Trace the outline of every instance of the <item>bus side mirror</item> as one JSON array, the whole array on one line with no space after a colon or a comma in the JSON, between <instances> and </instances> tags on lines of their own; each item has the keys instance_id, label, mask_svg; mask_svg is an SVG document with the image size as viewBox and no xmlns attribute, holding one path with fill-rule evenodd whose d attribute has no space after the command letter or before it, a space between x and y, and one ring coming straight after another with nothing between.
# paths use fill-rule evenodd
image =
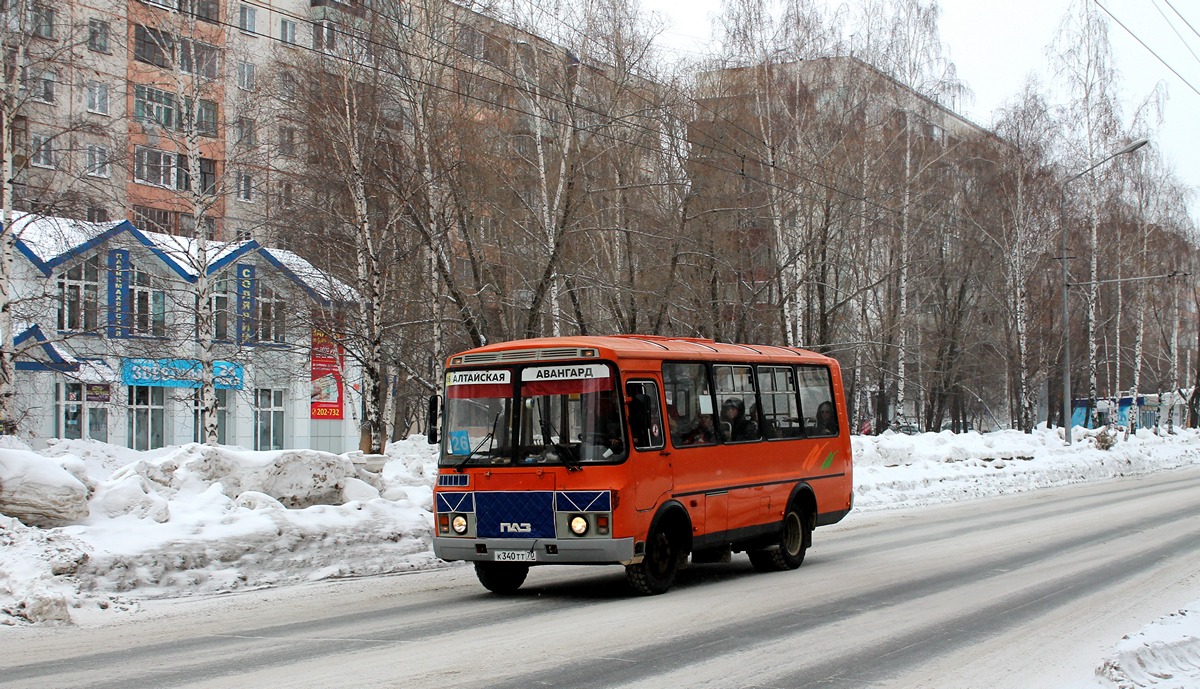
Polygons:
<instances>
[{"instance_id":1,"label":"bus side mirror","mask_svg":"<svg viewBox=\"0 0 1200 689\"><path fill-rule=\"evenodd\" d=\"M430 396L428 403L428 431L427 438L429 444L437 444L439 440L439 398L437 394Z\"/></svg>"}]
</instances>

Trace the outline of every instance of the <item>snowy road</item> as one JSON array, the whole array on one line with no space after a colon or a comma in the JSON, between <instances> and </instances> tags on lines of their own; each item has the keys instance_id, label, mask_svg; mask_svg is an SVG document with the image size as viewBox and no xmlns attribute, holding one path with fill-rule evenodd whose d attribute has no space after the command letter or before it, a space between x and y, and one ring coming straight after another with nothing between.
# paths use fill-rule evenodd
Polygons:
<instances>
[{"instance_id":1,"label":"snowy road","mask_svg":"<svg viewBox=\"0 0 1200 689\"><path fill-rule=\"evenodd\" d=\"M519 596L501 599L483 592L465 566L406 575L314 584L221 597L148 603L147 615L96 625L32 628L2 635L0 687L537 687L982 687L1086 687L1098 663L1123 634L1195 599L1200 569L1200 469L1192 468L1143 477L1044 490L941 507L856 513L840 525L818 530L807 563L797 572L755 575L742 555L730 565L700 565L684 572L677 587L664 596L640 599L627 593L620 568L535 568Z\"/></svg>"}]
</instances>

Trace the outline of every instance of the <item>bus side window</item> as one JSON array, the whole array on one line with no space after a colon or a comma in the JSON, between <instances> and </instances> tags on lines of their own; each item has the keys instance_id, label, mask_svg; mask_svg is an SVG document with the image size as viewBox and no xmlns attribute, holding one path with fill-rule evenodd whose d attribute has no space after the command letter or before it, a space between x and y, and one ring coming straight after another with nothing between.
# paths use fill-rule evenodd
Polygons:
<instances>
[{"instance_id":1,"label":"bus side window","mask_svg":"<svg viewBox=\"0 0 1200 689\"><path fill-rule=\"evenodd\" d=\"M628 399L628 418L634 447L639 450L661 449L664 445L663 422L657 384L651 381L636 381L627 384L626 391Z\"/></svg>"},{"instance_id":2,"label":"bus side window","mask_svg":"<svg viewBox=\"0 0 1200 689\"><path fill-rule=\"evenodd\" d=\"M805 433L809 437L826 437L835 436L840 433L829 368L821 366L800 366L796 368Z\"/></svg>"},{"instance_id":3,"label":"bus side window","mask_svg":"<svg viewBox=\"0 0 1200 689\"><path fill-rule=\"evenodd\" d=\"M715 365L713 369L717 397L720 402L720 414L717 428L722 442L741 442L761 440L761 430L760 411L754 386L753 372L751 366Z\"/></svg>"},{"instance_id":4,"label":"bus side window","mask_svg":"<svg viewBox=\"0 0 1200 689\"><path fill-rule=\"evenodd\" d=\"M714 444L717 440L714 425L714 408L707 368L704 364L677 362L664 362L662 370L667 402L668 424L673 444L676 448Z\"/></svg>"},{"instance_id":5,"label":"bus side window","mask_svg":"<svg viewBox=\"0 0 1200 689\"><path fill-rule=\"evenodd\" d=\"M786 366L759 366L757 370L760 395L763 403L762 416L764 435L768 438L798 438L803 436L801 419L799 414L793 370Z\"/></svg>"}]
</instances>

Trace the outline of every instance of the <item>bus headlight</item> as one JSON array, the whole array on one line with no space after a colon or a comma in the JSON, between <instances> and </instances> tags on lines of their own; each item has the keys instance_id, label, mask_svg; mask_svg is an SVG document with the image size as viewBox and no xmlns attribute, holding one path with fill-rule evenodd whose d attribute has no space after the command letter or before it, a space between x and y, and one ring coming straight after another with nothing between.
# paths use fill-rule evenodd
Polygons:
<instances>
[{"instance_id":1,"label":"bus headlight","mask_svg":"<svg viewBox=\"0 0 1200 689\"><path fill-rule=\"evenodd\" d=\"M589 523L586 517L580 515L576 515L569 518L568 524L571 531L578 536L585 536L589 529Z\"/></svg>"},{"instance_id":2,"label":"bus headlight","mask_svg":"<svg viewBox=\"0 0 1200 689\"><path fill-rule=\"evenodd\" d=\"M458 514L459 515L454 515L451 521L451 526L454 532L460 535L466 534L468 530L468 520L464 515Z\"/></svg>"}]
</instances>

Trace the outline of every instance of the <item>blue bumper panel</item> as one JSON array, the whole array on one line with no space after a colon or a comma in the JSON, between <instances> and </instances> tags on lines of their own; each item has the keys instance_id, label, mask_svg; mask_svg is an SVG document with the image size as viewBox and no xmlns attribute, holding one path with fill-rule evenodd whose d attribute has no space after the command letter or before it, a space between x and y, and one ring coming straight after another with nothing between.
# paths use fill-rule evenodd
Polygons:
<instances>
[{"instance_id":1,"label":"blue bumper panel","mask_svg":"<svg viewBox=\"0 0 1200 689\"><path fill-rule=\"evenodd\" d=\"M552 538L556 536L555 528L554 493L549 491L519 492L488 491L475 493L477 517L477 534L479 538Z\"/></svg>"}]
</instances>

